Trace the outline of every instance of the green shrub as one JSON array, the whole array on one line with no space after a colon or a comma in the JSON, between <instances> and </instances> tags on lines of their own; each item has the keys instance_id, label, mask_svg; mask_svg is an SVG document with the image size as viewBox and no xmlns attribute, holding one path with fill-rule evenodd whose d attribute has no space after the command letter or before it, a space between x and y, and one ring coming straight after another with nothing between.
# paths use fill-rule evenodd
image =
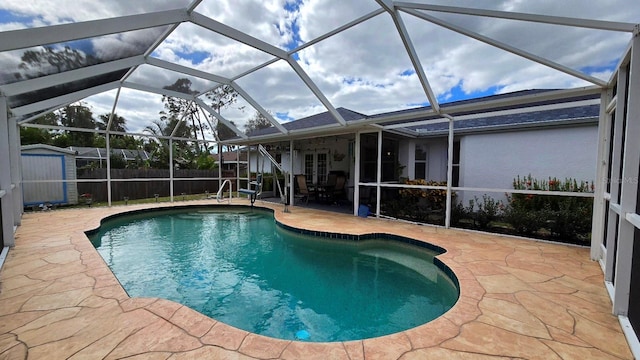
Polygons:
<instances>
[{"instance_id":1,"label":"green shrub","mask_svg":"<svg viewBox=\"0 0 640 360\"><path fill-rule=\"evenodd\" d=\"M206 170L215 169L217 168L217 164L215 160L209 153L205 152L201 154L196 158L196 168L202 170Z\"/></svg>"},{"instance_id":2,"label":"green shrub","mask_svg":"<svg viewBox=\"0 0 640 360\"><path fill-rule=\"evenodd\" d=\"M482 202L479 201L477 197L474 197L475 203L478 209L473 212L474 222L479 228L484 229L488 228L489 224L502 216L502 211L503 205L501 201L497 201L484 193Z\"/></svg>"},{"instance_id":3,"label":"green shrub","mask_svg":"<svg viewBox=\"0 0 640 360\"><path fill-rule=\"evenodd\" d=\"M474 195L474 199L469 200L468 206L463 206L461 202L456 204L452 207L452 225L458 225L463 219L467 219L471 221L474 228L485 229L489 228L490 223L501 218L503 214L503 210L504 206L501 201L497 201L486 194L484 194L481 201L476 197Z\"/></svg>"},{"instance_id":4,"label":"green shrub","mask_svg":"<svg viewBox=\"0 0 640 360\"><path fill-rule=\"evenodd\" d=\"M513 203L513 197L508 197L509 205L505 208L503 219L512 226L517 233L529 236L535 233L546 225L548 214L548 210L544 208L538 209L527 208L527 204Z\"/></svg>"},{"instance_id":5,"label":"green shrub","mask_svg":"<svg viewBox=\"0 0 640 360\"><path fill-rule=\"evenodd\" d=\"M539 180L529 176L514 179L513 186L515 190L533 190L550 191L549 195L539 195L515 193L508 197L508 204L504 214L504 219L519 233L526 235L531 235L543 228L547 229L552 237L560 240L572 242L588 237L591 228L592 214L592 198L584 197L553 196L552 191L575 192L593 192L594 188L593 183L567 178L563 181L551 177L546 180Z\"/></svg>"},{"instance_id":6,"label":"green shrub","mask_svg":"<svg viewBox=\"0 0 640 360\"><path fill-rule=\"evenodd\" d=\"M592 199L588 198L571 197L562 199L557 204L557 209L550 211L550 219L548 222L548 227L553 237L563 240L576 241L583 237L588 238L587 234L591 231L592 217Z\"/></svg>"},{"instance_id":7,"label":"green shrub","mask_svg":"<svg viewBox=\"0 0 640 360\"><path fill-rule=\"evenodd\" d=\"M452 206L451 213L451 226L452 226L456 227L460 225L462 220L465 219L470 219L471 217L467 209L462 203L463 202L457 202Z\"/></svg>"}]
</instances>

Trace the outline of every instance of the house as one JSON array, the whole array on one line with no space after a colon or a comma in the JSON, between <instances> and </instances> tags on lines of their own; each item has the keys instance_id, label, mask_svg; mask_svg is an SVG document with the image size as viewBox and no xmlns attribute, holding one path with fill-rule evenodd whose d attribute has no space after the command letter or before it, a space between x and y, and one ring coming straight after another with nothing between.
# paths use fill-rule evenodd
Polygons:
<instances>
[{"instance_id":1,"label":"house","mask_svg":"<svg viewBox=\"0 0 640 360\"><path fill-rule=\"evenodd\" d=\"M457 200L465 202L488 191L498 199L503 199L505 190L511 189L514 177L531 174L538 178L556 177L561 179L569 177L591 182L595 182L600 94L593 94L533 102L523 105L487 107L482 113L452 112L454 128L452 187L476 188L485 190L458 190ZM429 107L367 116L341 107L337 110L348 122L357 123L402 116L404 120L385 123L382 131L381 182L398 183L402 179L422 179L438 182L446 182L447 178L449 122L438 116L421 116ZM349 174L349 186L353 187L355 183L377 183L377 131L371 127L365 131L361 128L333 135L293 140L293 160L290 159L290 144L286 142L266 143L267 150L292 174L305 174L311 183L324 183L331 171L340 171ZM529 90L443 104L444 109L489 103L510 98L543 95L554 90ZM332 115L327 112L283 124L288 131L299 131L329 124L333 121ZM356 132L361 132L359 179L354 178L356 162L354 149ZM250 163L252 171L264 172L255 152ZM261 136L277 133L275 128L257 130L252 136ZM353 201L353 191L348 194ZM265 172L272 172L268 166Z\"/></svg>"},{"instance_id":2,"label":"house","mask_svg":"<svg viewBox=\"0 0 640 360\"><path fill-rule=\"evenodd\" d=\"M246 176L247 162L247 152L231 151L226 151L211 155L216 162L221 165L222 177L234 177L240 174L240 176Z\"/></svg>"},{"instance_id":3,"label":"house","mask_svg":"<svg viewBox=\"0 0 640 360\"><path fill-rule=\"evenodd\" d=\"M452 185L458 187L488 189L511 189L514 177L531 174L537 178L556 177L562 179L569 177L591 182L595 181L597 149L599 105L599 94L530 104L525 107L513 107L490 109L483 113L458 116L454 124L454 131ZM440 122L409 127L418 133L417 138L402 142L401 153L407 157L399 162L407 165L402 174L410 179L422 178L441 182L447 180L447 146L448 124ZM490 101L494 98L544 93L546 90L532 90L488 97L479 101ZM481 195L482 191L465 191L458 195L458 200L465 202L475 196ZM493 193L492 196L500 199L504 198L503 193Z\"/></svg>"}]
</instances>

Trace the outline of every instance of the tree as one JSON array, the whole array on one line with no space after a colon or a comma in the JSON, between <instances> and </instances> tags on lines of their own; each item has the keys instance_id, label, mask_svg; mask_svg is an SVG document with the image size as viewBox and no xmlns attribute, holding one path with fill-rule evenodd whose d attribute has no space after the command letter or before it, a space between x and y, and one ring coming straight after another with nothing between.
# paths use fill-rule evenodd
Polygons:
<instances>
[{"instance_id":1,"label":"tree","mask_svg":"<svg viewBox=\"0 0 640 360\"><path fill-rule=\"evenodd\" d=\"M263 115L257 111L252 118L248 120L248 121L245 125L245 133L248 134L255 131L262 129L268 128L272 126L272 123Z\"/></svg>"},{"instance_id":2,"label":"tree","mask_svg":"<svg viewBox=\"0 0 640 360\"><path fill-rule=\"evenodd\" d=\"M66 148L73 145L77 146L79 145L74 144L71 139L69 135L65 132L58 134L52 139L52 145L58 147L62 148Z\"/></svg>"},{"instance_id":3,"label":"tree","mask_svg":"<svg viewBox=\"0 0 640 360\"><path fill-rule=\"evenodd\" d=\"M217 139L221 141L227 140L232 138L237 137L237 134L232 130L221 122L218 121L216 128ZM235 126L236 125L233 121L229 121Z\"/></svg>"},{"instance_id":4,"label":"tree","mask_svg":"<svg viewBox=\"0 0 640 360\"><path fill-rule=\"evenodd\" d=\"M211 106L217 113L221 113L221 110L228 107L237 102L238 93L236 92L234 88L228 85L222 85L206 93L205 95L211 102ZM218 120L216 126L214 136L219 141L227 140L237 136L234 131L233 131ZM231 121L232 124L236 125Z\"/></svg>"},{"instance_id":5,"label":"tree","mask_svg":"<svg viewBox=\"0 0 640 360\"><path fill-rule=\"evenodd\" d=\"M52 74L57 74L97 64L101 61L93 55L88 55L80 50L71 48L70 46L61 47L45 46L34 50L25 50L22 54L19 69L14 75L16 80L21 80L41 77ZM93 86L91 79L84 79L60 84L18 95L17 98L22 103L31 103L62 95L79 90L79 88Z\"/></svg>"},{"instance_id":6,"label":"tree","mask_svg":"<svg viewBox=\"0 0 640 360\"><path fill-rule=\"evenodd\" d=\"M39 144L46 144L53 145L52 141L53 135L51 130L37 128L25 127L20 127L20 137L22 145ZM58 118L56 114L52 113L48 113L30 122L34 124L45 125L58 125Z\"/></svg>"},{"instance_id":7,"label":"tree","mask_svg":"<svg viewBox=\"0 0 640 360\"><path fill-rule=\"evenodd\" d=\"M163 101L168 112L161 112L162 116L178 120L179 119L184 119L190 123L186 128L190 130L187 134L193 133L193 138L197 139L200 137L204 140L205 137L204 132L208 127L207 125L202 123L199 112L196 106L192 106L190 101L184 99L167 96L163 96L162 101ZM163 87L165 89L180 92L185 94L194 95L199 92L191 89L192 82L186 78L179 78L174 84ZM199 154L202 150L199 144L196 142L193 148L196 154ZM189 135L184 137L190 137Z\"/></svg>"},{"instance_id":8,"label":"tree","mask_svg":"<svg viewBox=\"0 0 640 360\"><path fill-rule=\"evenodd\" d=\"M110 147L116 149L127 149L136 150L142 148L142 141L130 135L110 135ZM114 113L111 123L110 131L121 132L127 132L126 119ZM104 114L99 116L99 118L96 122L96 128L99 130L106 130L111 114ZM96 141L96 147L106 147L106 143L102 144L104 140Z\"/></svg>"},{"instance_id":9,"label":"tree","mask_svg":"<svg viewBox=\"0 0 640 360\"><path fill-rule=\"evenodd\" d=\"M234 88L228 85L222 85L206 93L205 95L211 102L211 106L216 112L220 113L221 110L237 102L238 93L236 92Z\"/></svg>"},{"instance_id":10,"label":"tree","mask_svg":"<svg viewBox=\"0 0 640 360\"><path fill-rule=\"evenodd\" d=\"M126 119L114 113L113 118L111 124L110 131L123 132L127 131L126 123ZM99 116L98 120L96 122L96 128L100 130L106 130L111 114L104 114Z\"/></svg>"},{"instance_id":11,"label":"tree","mask_svg":"<svg viewBox=\"0 0 640 360\"><path fill-rule=\"evenodd\" d=\"M50 46L46 46L41 51L31 50L26 50L21 57L22 62L18 68L25 71L24 76L21 74L16 74L16 78L34 78L55 73L59 73L96 64L98 63L98 59L90 55L85 56L82 52L67 46L62 49L57 50Z\"/></svg>"},{"instance_id":12,"label":"tree","mask_svg":"<svg viewBox=\"0 0 640 360\"><path fill-rule=\"evenodd\" d=\"M176 130L175 137L188 137L190 129L174 117L170 118L164 117L159 120L154 120L151 125L146 126L143 131L155 136L154 140L146 142L143 148L152 154L151 166L158 168L167 168L169 160L169 140L160 137L169 137L175 129ZM173 153L174 161L184 164L191 162L196 158L193 154L193 150L187 146L185 142L179 141L173 143Z\"/></svg>"},{"instance_id":13,"label":"tree","mask_svg":"<svg viewBox=\"0 0 640 360\"><path fill-rule=\"evenodd\" d=\"M60 119L62 126L89 129L95 129L96 125L91 110L86 106L81 103L77 105L68 105L62 109ZM94 146L94 132L65 131L65 135L69 138L70 145L91 147Z\"/></svg>"}]
</instances>

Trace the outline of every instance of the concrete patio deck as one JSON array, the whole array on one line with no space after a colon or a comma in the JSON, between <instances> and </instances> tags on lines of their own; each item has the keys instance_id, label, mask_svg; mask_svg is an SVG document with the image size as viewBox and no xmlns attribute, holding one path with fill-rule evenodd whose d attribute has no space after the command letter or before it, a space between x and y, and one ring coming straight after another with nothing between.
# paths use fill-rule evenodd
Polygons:
<instances>
[{"instance_id":1,"label":"concrete patio deck","mask_svg":"<svg viewBox=\"0 0 640 360\"><path fill-rule=\"evenodd\" d=\"M171 204L61 210L25 214L16 234L16 246L10 250L0 274L0 359L324 359L581 359L633 359L616 317L611 314L611 303L604 287L602 271L597 263L589 260L589 249L461 231L349 216L294 207L290 213L282 213L282 207L258 201L257 205L275 209L276 219L287 225L314 230L361 234L375 232L385 232L430 242L448 250L440 258L459 276L461 297L452 309L432 322L397 334L359 341L328 343L308 343L273 339L249 333L216 321L174 302L150 298L129 298L100 256L85 236L84 231L96 228L103 217L121 212ZM218 204L211 201L191 201L177 205ZM247 200L234 200L235 204L248 204Z\"/></svg>"}]
</instances>

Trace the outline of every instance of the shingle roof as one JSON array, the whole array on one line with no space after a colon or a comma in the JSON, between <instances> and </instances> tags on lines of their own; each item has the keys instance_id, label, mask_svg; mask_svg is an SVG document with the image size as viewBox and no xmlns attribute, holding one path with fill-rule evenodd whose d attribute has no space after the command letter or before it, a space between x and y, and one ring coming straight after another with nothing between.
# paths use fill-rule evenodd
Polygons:
<instances>
[{"instance_id":1,"label":"shingle roof","mask_svg":"<svg viewBox=\"0 0 640 360\"><path fill-rule=\"evenodd\" d=\"M502 128L513 127L521 125L545 124L546 125L563 123L570 120L581 121L591 119L596 122L599 115L599 105L587 105L575 107L522 113L521 113L465 120L454 121L454 129L459 130L478 130L492 128ZM426 125L411 127L408 128L422 133L431 135L448 131L449 123L436 123Z\"/></svg>"},{"instance_id":2,"label":"shingle roof","mask_svg":"<svg viewBox=\"0 0 640 360\"><path fill-rule=\"evenodd\" d=\"M466 120L459 120L454 123L454 128L460 130L482 129L514 126L538 123L539 124L547 124L565 122L569 120L575 120L596 119L599 114L599 105L583 105L579 106L557 109L536 111L496 116L489 115L485 118L477 118ZM416 117L411 119L392 122L385 122L385 125L407 123L407 129L415 130L425 135L430 135L448 131L448 123L440 123L416 126L409 126L413 122L427 120L442 119L438 115L422 116L418 115L431 108L430 106L422 107L377 114L369 116L344 108L337 109L347 122L366 119L374 120L396 115L409 115L416 112ZM554 89L535 89L495 95L473 99L463 100L442 104L441 108L446 109L456 106L481 103L487 101L500 100L555 91ZM318 114L283 124L287 130L297 130L308 129L337 123L334 118L328 111ZM600 95L586 95L558 100L544 100L527 104L527 107L538 106L585 100L596 99ZM277 134L278 130L272 127L251 132L249 136L257 136ZM491 112L517 109L521 107L516 104L511 106L501 106L484 110L484 112ZM462 116L472 114L479 114L478 110L463 112L457 112L454 116Z\"/></svg>"},{"instance_id":3,"label":"shingle roof","mask_svg":"<svg viewBox=\"0 0 640 360\"><path fill-rule=\"evenodd\" d=\"M554 89L533 89L531 90L525 90L502 94L492 95L484 97L457 101L441 104L442 109L446 109L463 105L478 104L484 102L534 95L558 90ZM584 95L582 96L572 97L561 100L545 100L527 103L527 107L555 104L565 102L594 99L599 98L599 95ZM397 115L406 115L414 112L417 113L431 110L431 106L420 107L373 115L368 118L373 119L387 117ZM519 105L513 105L509 106L498 106L482 111L475 110L464 112L456 112L454 116L460 116L472 114L477 114L481 112L511 110L521 108ZM388 125L412 122L423 120L438 119L442 117L437 115L417 117L410 120L403 120L392 122L387 122L384 124Z\"/></svg>"},{"instance_id":4,"label":"shingle roof","mask_svg":"<svg viewBox=\"0 0 640 360\"><path fill-rule=\"evenodd\" d=\"M518 97L528 95L533 95L551 91L555 91L555 89L532 89L530 90L524 90L501 94L491 95L483 97L471 99L460 100L441 104L440 107L444 109L448 107L470 104L479 103L494 100L499 100ZM400 110L372 115L369 117L373 119L398 115L409 114L413 112L422 112L426 110L431 110L431 106L420 107ZM402 120L394 123L406 122L406 120ZM496 108L496 110L501 110L507 108L505 107L500 109ZM435 116L432 118L440 118L439 116ZM394 124L393 122L386 124ZM414 122L415 120L409 120Z\"/></svg>"},{"instance_id":5,"label":"shingle roof","mask_svg":"<svg viewBox=\"0 0 640 360\"><path fill-rule=\"evenodd\" d=\"M336 120L328 111L282 124L284 128L290 131L295 130L307 129L327 125L336 124ZM341 107L336 109L338 112L347 122L355 120L359 120L367 117L366 115ZM248 134L251 136L259 136L279 133L277 129L273 127L257 130Z\"/></svg>"}]
</instances>

